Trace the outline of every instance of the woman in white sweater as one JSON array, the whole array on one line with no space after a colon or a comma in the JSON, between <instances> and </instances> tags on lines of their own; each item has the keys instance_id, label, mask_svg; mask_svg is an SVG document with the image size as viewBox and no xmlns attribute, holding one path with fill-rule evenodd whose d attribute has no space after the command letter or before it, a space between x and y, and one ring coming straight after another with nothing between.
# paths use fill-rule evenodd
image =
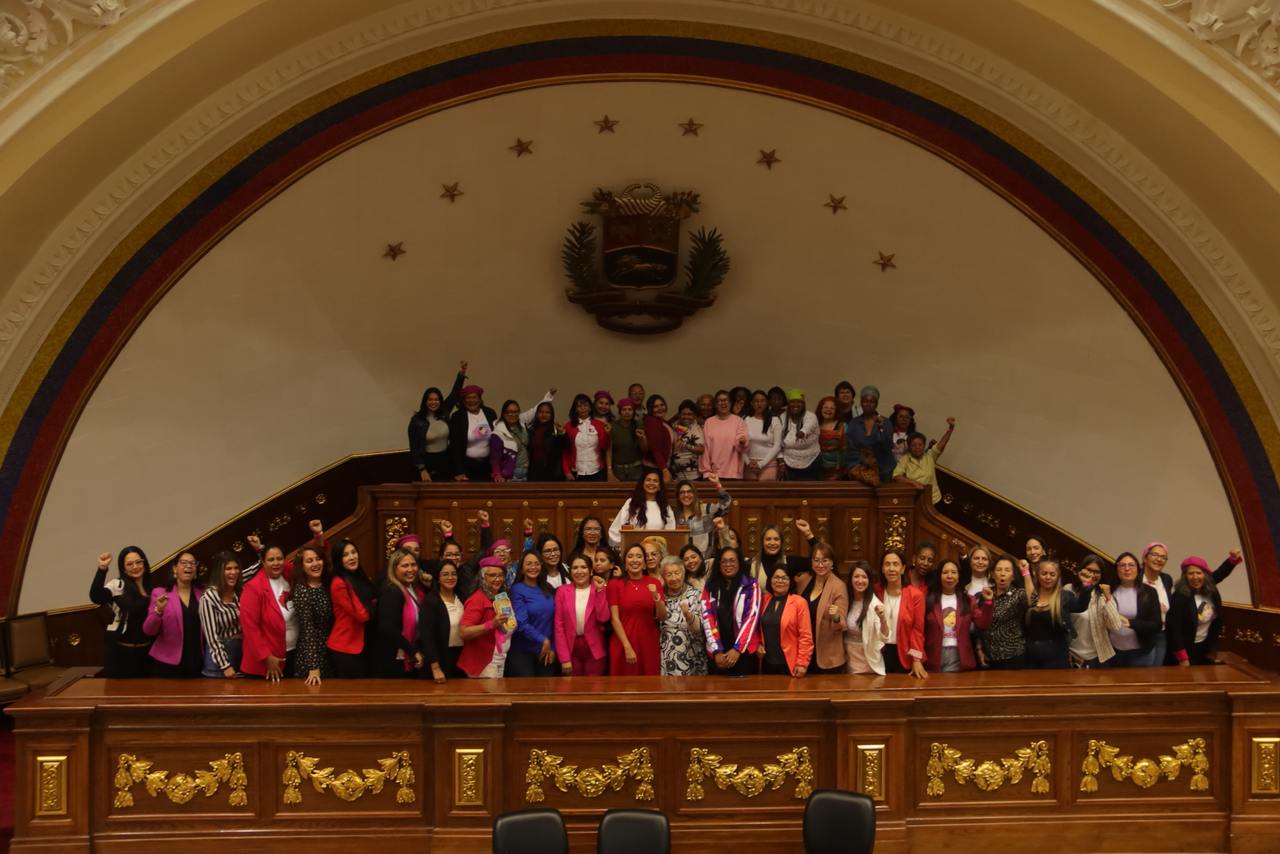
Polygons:
<instances>
[{"instance_id":1,"label":"woman in white sweater","mask_svg":"<svg viewBox=\"0 0 1280 854\"><path fill-rule=\"evenodd\" d=\"M803 392L798 389L792 389L787 393L788 409L782 424L782 447L781 456L788 480L820 480L823 475L819 448L820 428L817 416L806 408Z\"/></svg>"},{"instance_id":2,"label":"woman in white sweater","mask_svg":"<svg viewBox=\"0 0 1280 854\"><path fill-rule=\"evenodd\" d=\"M778 479L778 458L782 445L782 422L770 412L768 396L760 389L753 393L750 402L751 414L745 417L749 441L743 475L746 480L772 481Z\"/></svg>"},{"instance_id":3,"label":"woman in white sweater","mask_svg":"<svg viewBox=\"0 0 1280 854\"><path fill-rule=\"evenodd\" d=\"M610 526L609 541L617 548L621 543L621 533L624 526L632 528L674 530L676 526L676 513L668 506L667 497L662 485L662 475L657 469L645 468L631 496L623 505Z\"/></svg>"}]
</instances>

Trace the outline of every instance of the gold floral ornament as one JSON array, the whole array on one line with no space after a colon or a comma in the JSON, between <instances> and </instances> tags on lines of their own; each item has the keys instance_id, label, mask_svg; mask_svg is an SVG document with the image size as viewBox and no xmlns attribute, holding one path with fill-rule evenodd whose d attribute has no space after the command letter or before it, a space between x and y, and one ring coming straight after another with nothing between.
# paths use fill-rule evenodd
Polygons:
<instances>
[{"instance_id":1,"label":"gold floral ornament","mask_svg":"<svg viewBox=\"0 0 1280 854\"><path fill-rule=\"evenodd\" d=\"M944 774L951 771L957 783L962 785L971 782L981 791L995 791L1007 783L1011 785L1018 784L1026 773L1032 774L1031 788L1032 794L1048 794L1050 790L1048 776L1051 772L1051 760L1046 740L1039 740L1014 751L1014 756L978 763L973 758L966 759L961 752L944 743L932 743L926 769L928 780L925 793L932 797L940 797L945 793Z\"/></svg>"},{"instance_id":2,"label":"gold floral ornament","mask_svg":"<svg viewBox=\"0 0 1280 854\"><path fill-rule=\"evenodd\" d=\"M416 781L409 751L396 751L388 758L378 759L380 769L347 770L337 774L332 767L316 769L319 759L305 756L301 751L289 751L286 755L286 766L282 776L285 804L299 804L302 800L300 788L302 781L309 780L318 793L329 791L343 801L354 802L367 793L378 795L389 781L399 786L396 793L396 804L410 804L415 802L416 794L412 786Z\"/></svg>"},{"instance_id":3,"label":"gold floral ornament","mask_svg":"<svg viewBox=\"0 0 1280 854\"><path fill-rule=\"evenodd\" d=\"M201 793L206 797L213 797L224 783L230 788L229 805L233 807L246 807L248 778L244 770L242 753L226 753L222 759L209 762L211 770L197 770L191 775L152 769L154 763L131 754L119 754L113 782L115 787L114 808L121 809L131 807L135 804L131 789L138 783L144 783L148 795L154 798L162 793L174 804L185 804Z\"/></svg>"},{"instance_id":4,"label":"gold floral ornament","mask_svg":"<svg viewBox=\"0 0 1280 854\"><path fill-rule=\"evenodd\" d=\"M766 763L760 768L753 766L740 767L736 764L723 762L723 757L702 748L691 748L689 765L686 774L689 783L685 798L690 801L702 800L705 795L703 783L710 778L721 791L731 788L749 798L756 797L766 789L779 790L790 776L796 783L794 798L805 799L812 793L812 786L815 776L807 747L796 747L791 752L777 755L778 764Z\"/></svg>"},{"instance_id":5,"label":"gold floral ornament","mask_svg":"<svg viewBox=\"0 0 1280 854\"><path fill-rule=\"evenodd\" d=\"M524 780L528 785L525 795L527 803L541 803L545 798L543 783L549 779L560 792L568 792L572 786L584 797L597 798L607 790L621 791L629 779L636 782L635 801L652 801L655 796L653 784L654 776L648 747L641 747L616 757L618 764L605 764L599 769L592 767L581 769L575 765L565 765L563 757L536 749L531 750Z\"/></svg>"},{"instance_id":6,"label":"gold floral ornament","mask_svg":"<svg viewBox=\"0 0 1280 854\"><path fill-rule=\"evenodd\" d=\"M1142 788L1150 788L1163 776L1169 781L1177 780L1184 765L1193 771L1189 786L1191 791L1208 791L1209 783L1207 775L1210 767L1205 738L1195 738L1172 748L1174 755L1161 755L1155 760L1145 758L1135 759L1130 755L1121 755L1119 749L1102 740L1090 740L1082 768L1080 791L1088 793L1098 792L1098 776L1103 768L1111 768L1113 778L1120 783L1128 779Z\"/></svg>"}]
</instances>

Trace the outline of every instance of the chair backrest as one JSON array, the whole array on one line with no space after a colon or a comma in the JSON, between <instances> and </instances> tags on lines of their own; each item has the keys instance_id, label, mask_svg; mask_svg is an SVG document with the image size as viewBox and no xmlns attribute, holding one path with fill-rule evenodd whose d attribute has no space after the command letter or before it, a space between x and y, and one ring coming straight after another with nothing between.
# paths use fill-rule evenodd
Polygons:
<instances>
[{"instance_id":1,"label":"chair backrest","mask_svg":"<svg viewBox=\"0 0 1280 854\"><path fill-rule=\"evenodd\" d=\"M605 812L601 819L598 832L597 849L598 854L668 854L670 847L670 831L668 817L660 811L629 809L612 809Z\"/></svg>"},{"instance_id":2,"label":"chair backrest","mask_svg":"<svg viewBox=\"0 0 1280 854\"><path fill-rule=\"evenodd\" d=\"M567 854L568 848L567 834L561 814L556 809L528 809L501 814L493 822L493 854Z\"/></svg>"},{"instance_id":3,"label":"chair backrest","mask_svg":"<svg viewBox=\"0 0 1280 854\"><path fill-rule=\"evenodd\" d=\"M4 626L7 639L8 664L13 671L18 671L26 668L50 664L53 660L47 630L46 614L40 613L13 617L9 618Z\"/></svg>"},{"instance_id":4,"label":"chair backrest","mask_svg":"<svg viewBox=\"0 0 1280 854\"><path fill-rule=\"evenodd\" d=\"M823 789L813 791L806 802L803 825L804 847L805 854L869 854L873 851L875 835L875 809L873 800L864 794L835 789Z\"/></svg>"}]
</instances>

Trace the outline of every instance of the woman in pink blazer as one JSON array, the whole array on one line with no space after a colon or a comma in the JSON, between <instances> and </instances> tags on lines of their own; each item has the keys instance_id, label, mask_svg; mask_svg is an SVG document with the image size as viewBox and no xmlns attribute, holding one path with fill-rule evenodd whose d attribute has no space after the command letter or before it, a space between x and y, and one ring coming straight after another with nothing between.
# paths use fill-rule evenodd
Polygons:
<instances>
[{"instance_id":1,"label":"woman in pink blazer","mask_svg":"<svg viewBox=\"0 0 1280 854\"><path fill-rule=\"evenodd\" d=\"M584 554L576 553L570 559L570 572L571 584L564 584L557 588L554 600L554 645L564 675L604 676L607 662L607 646L604 629L611 619L606 592L607 579L593 575L591 562Z\"/></svg>"},{"instance_id":2,"label":"woman in pink blazer","mask_svg":"<svg viewBox=\"0 0 1280 854\"><path fill-rule=\"evenodd\" d=\"M169 571L169 583L152 588L147 615L143 625L143 632L155 638L150 650L153 676L180 678L199 677L203 666L202 638L198 604L202 589L195 586L196 562L194 555L184 551L175 560Z\"/></svg>"}]
</instances>

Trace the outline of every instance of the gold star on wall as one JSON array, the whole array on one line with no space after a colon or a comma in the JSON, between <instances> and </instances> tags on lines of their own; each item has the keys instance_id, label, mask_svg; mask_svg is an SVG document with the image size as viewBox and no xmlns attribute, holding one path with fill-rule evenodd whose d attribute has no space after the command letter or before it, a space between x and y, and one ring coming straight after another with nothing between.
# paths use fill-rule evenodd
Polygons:
<instances>
[{"instance_id":1,"label":"gold star on wall","mask_svg":"<svg viewBox=\"0 0 1280 854\"><path fill-rule=\"evenodd\" d=\"M455 182L452 184L441 184L443 191L440 195L440 198L446 198L452 203L464 193L459 189L460 182Z\"/></svg>"},{"instance_id":2,"label":"gold star on wall","mask_svg":"<svg viewBox=\"0 0 1280 854\"><path fill-rule=\"evenodd\" d=\"M776 149L766 151L760 149L760 157L757 161L758 164L765 165L767 169L771 171L773 165L782 161L776 156Z\"/></svg>"},{"instance_id":3,"label":"gold star on wall","mask_svg":"<svg viewBox=\"0 0 1280 854\"><path fill-rule=\"evenodd\" d=\"M403 242L398 242L393 244L388 243L382 257L387 258L394 262L400 256L406 253Z\"/></svg>"},{"instance_id":4,"label":"gold star on wall","mask_svg":"<svg viewBox=\"0 0 1280 854\"><path fill-rule=\"evenodd\" d=\"M515 143L507 148L515 153L518 158L526 154L532 154L532 140L523 140L517 136Z\"/></svg>"},{"instance_id":5,"label":"gold star on wall","mask_svg":"<svg viewBox=\"0 0 1280 854\"><path fill-rule=\"evenodd\" d=\"M878 258L871 263L880 265L882 273L891 268L896 268L896 264L894 263L895 253L888 254L878 251Z\"/></svg>"},{"instance_id":6,"label":"gold star on wall","mask_svg":"<svg viewBox=\"0 0 1280 854\"><path fill-rule=\"evenodd\" d=\"M698 136L700 130L704 125L696 122L694 118L690 117L687 122L677 124L683 131L682 136L687 136L689 135Z\"/></svg>"},{"instance_id":7,"label":"gold star on wall","mask_svg":"<svg viewBox=\"0 0 1280 854\"><path fill-rule=\"evenodd\" d=\"M830 208L834 215L843 210L848 210L845 202L846 196L837 197L829 193L829 201L823 206Z\"/></svg>"},{"instance_id":8,"label":"gold star on wall","mask_svg":"<svg viewBox=\"0 0 1280 854\"><path fill-rule=\"evenodd\" d=\"M598 128L598 133L602 134L606 132L615 133L614 128L619 124L619 120L610 119L606 113L602 119L594 122Z\"/></svg>"}]
</instances>

